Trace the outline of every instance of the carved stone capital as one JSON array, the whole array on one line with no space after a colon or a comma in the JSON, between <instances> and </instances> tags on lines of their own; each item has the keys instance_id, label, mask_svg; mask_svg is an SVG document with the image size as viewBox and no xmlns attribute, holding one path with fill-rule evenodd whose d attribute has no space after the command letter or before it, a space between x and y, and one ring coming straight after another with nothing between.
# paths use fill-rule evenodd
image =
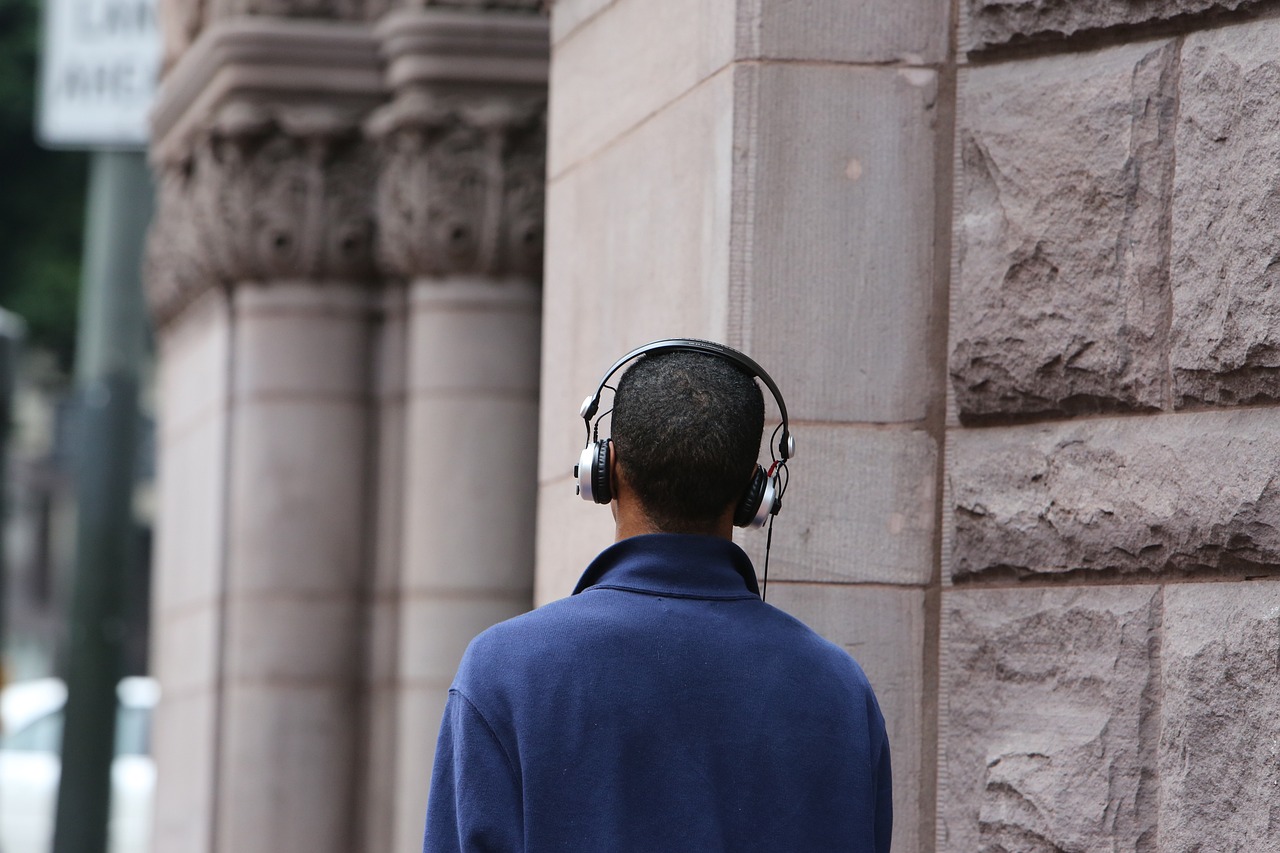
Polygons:
<instances>
[{"instance_id":1,"label":"carved stone capital","mask_svg":"<svg viewBox=\"0 0 1280 853\"><path fill-rule=\"evenodd\" d=\"M371 115L364 128L380 144L381 164L377 198L379 262L389 274L405 277L469 274L539 278L541 273L546 130L546 86L549 47L546 20L525 14L476 13L437 9L402 10L386 16L377 28L386 58L388 81L396 93L392 101Z\"/></svg>"},{"instance_id":2,"label":"carved stone capital","mask_svg":"<svg viewBox=\"0 0 1280 853\"><path fill-rule=\"evenodd\" d=\"M158 213L150 235L147 285L154 316L164 323L207 288L281 279L374 280L380 273L399 278L461 274L539 278L541 270L546 125L547 23L526 11L483 11L431 8L391 12L376 26L246 17L223 22L205 31L166 77L153 114L152 158L158 181Z\"/></svg>"},{"instance_id":3,"label":"carved stone capital","mask_svg":"<svg viewBox=\"0 0 1280 853\"><path fill-rule=\"evenodd\" d=\"M157 215L149 240L147 277L152 311L162 322L209 286L293 278L320 280L373 278L373 189L377 171L370 148L361 137L356 115L322 106L287 107L234 99L223 106L185 155L159 162Z\"/></svg>"},{"instance_id":4,"label":"carved stone capital","mask_svg":"<svg viewBox=\"0 0 1280 853\"><path fill-rule=\"evenodd\" d=\"M371 118L366 127L381 143L381 167L376 204L378 219L378 260L390 274L406 277L470 273L494 276L511 275L538 278L541 272L545 153L545 100L535 95L492 95L483 100L417 91L406 93Z\"/></svg>"},{"instance_id":5,"label":"carved stone capital","mask_svg":"<svg viewBox=\"0 0 1280 853\"><path fill-rule=\"evenodd\" d=\"M149 239L146 281L153 314L162 323L209 287L282 278L369 278L373 276L373 195L377 172L372 149L362 135L361 121L385 95L375 41L364 26L244 19L217 26L205 32L165 81L153 115L152 159L158 183L157 212Z\"/></svg>"}]
</instances>

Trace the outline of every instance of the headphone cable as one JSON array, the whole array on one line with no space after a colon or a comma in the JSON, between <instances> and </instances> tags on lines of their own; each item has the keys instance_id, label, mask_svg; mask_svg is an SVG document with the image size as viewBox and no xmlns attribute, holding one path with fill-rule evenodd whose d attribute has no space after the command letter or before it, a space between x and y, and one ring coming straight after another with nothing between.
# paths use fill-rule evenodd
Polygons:
<instances>
[{"instance_id":1,"label":"headphone cable","mask_svg":"<svg viewBox=\"0 0 1280 853\"><path fill-rule=\"evenodd\" d=\"M762 588L761 597L762 602L766 601L767 593L767 587L769 560L774 516L770 515L767 535Z\"/></svg>"}]
</instances>

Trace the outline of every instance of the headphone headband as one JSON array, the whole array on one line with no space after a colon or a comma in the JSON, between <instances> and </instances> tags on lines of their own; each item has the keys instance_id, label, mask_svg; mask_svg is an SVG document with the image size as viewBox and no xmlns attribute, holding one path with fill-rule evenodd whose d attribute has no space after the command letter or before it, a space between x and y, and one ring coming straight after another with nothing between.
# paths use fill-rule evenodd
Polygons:
<instances>
[{"instance_id":1,"label":"headphone headband","mask_svg":"<svg viewBox=\"0 0 1280 853\"><path fill-rule=\"evenodd\" d=\"M794 455L795 450L794 441L790 434L788 414L784 400L776 384L764 369L750 357L725 345L701 339L673 338L654 341L634 349L617 360L604 375L593 395L584 400L580 413L588 427L588 435L590 435L590 420L598 411L601 395L609 379L626 363L643 355L679 351L701 353L720 357L736 364L753 377L761 380L767 387L777 403L781 417L781 434L778 447L780 459L786 461Z\"/></svg>"}]
</instances>

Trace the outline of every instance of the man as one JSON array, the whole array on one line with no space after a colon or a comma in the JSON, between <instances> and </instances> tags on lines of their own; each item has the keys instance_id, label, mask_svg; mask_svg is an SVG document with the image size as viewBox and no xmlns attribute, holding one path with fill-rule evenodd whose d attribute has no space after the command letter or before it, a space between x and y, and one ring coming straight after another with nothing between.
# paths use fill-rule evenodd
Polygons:
<instances>
[{"instance_id":1,"label":"man","mask_svg":"<svg viewBox=\"0 0 1280 853\"><path fill-rule=\"evenodd\" d=\"M744 367L755 363L719 344L685 341L696 346L645 349L617 385L610 441L600 442L596 500L602 488L614 512L617 540L588 566L572 596L490 628L471 642L454 681L439 738L427 817L424 851L844 851L888 853L892 820L889 751L883 718L862 670L844 651L760 599L753 564L731 540L734 519L753 484L764 418L763 394Z\"/></svg>"}]
</instances>

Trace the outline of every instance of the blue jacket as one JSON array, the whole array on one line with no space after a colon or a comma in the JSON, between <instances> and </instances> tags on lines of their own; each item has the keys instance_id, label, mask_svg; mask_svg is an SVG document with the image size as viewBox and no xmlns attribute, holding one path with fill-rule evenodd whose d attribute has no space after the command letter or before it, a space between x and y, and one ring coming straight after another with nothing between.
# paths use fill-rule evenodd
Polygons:
<instances>
[{"instance_id":1,"label":"blue jacket","mask_svg":"<svg viewBox=\"0 0 1280 853\"><path fill-rule=\"evenodd\" d=\"M714 537L657 534L624 539L602 552L589 566L572 596L495 626L472 641L453 683L439 738L428 806L424 851L571 851L581 853L600 851L843 851L888 853L892 820L890 758L884 722L868 680L854 659L792 617L761 601L750 559L734 543Z\"/></svg>"}]
</instances>

